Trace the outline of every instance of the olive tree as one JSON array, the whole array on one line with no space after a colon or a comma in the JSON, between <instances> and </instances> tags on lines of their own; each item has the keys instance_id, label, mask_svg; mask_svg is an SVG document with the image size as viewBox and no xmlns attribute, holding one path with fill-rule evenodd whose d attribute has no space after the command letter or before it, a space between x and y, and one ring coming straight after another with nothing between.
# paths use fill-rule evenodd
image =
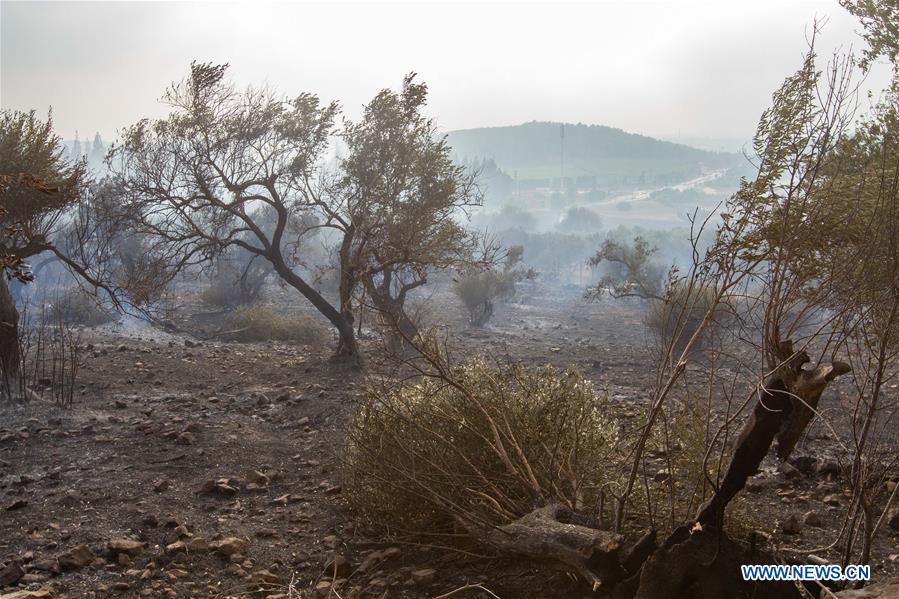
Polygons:
<instances>
[{"instance_id":1,"label":"olive tree","mask_svg":"<svg viewBox=\"0 0 899 599\"><path fill-rule=\"evenodd\" d=\"M331 322L339 334L338 354L352 356L358 353L351 320L309 284L300 271L302 239L309 229L308 216L314 204L312 192L317 185L338 109L336 103L324 104L313 94L304 93L292 98L281 98L269 89L249 88L242 92L224 78L228 65L192 63L189 77L170 87L163 97L172 110L167 117L153 121L145 119L126 129L121 144L110 153L110 168L137 229L156 240L153 251L159 255L173 274L193 265L206 265L233 246L268 260L281 280L295 289Z\"/></svg>"},{"instance_id":2,"label":"olive tree","mask_svg":"<svg viewBox=\"0 0 899 599\"><path fill-rule=\"evenodd\" d=\"M400 93L384 89L366 106L361 121L336 128L337 104L322 104L316 96L308 93L284 99L267 89L238 90L224 78L228 66L192 63L190 76L170 88L163 98L173 109L165 119L141 121L126 130L122 144L111 153L111 170L138 230L157 240L153 250L176 272L192 265L208 264L233 247L267 260L281 280L295 289L331 322L339 334L338 355L358 355L353 325L359 289L364 289L378 310L398 324L404 335L414 336L416 330L402 308L409 291L426 283L431 269L450 267L466 257L472 237L459 223L460 211L478 199L473 179L451 161L449 148L422 113L428 89L407 76ZM303 275L305 239L316 231L336 245L339 258L339 298L336 304L323 296ZM345 140L348 151L332 171L325 166L330 140L337 134Z\"/></svg>"},{"instance_id":3,"label":"olive tree","mask_svg":"<svg viewBox=\"0 0 899 599\"><path fill-rule=\"evenodd\" d=\"M29 264L31 259L41 254L48 255L62 262L78 279L94 288L106 288L114 299L117 295L105 275L105 265L109 262L102 250L101 235L97 235L98 223L91 219L85 201L88 196L89 183L84 162L72 162L65 159L62 141L53 131L52 119L41 120L35 112L3 111L0 115L0 252L3 267L0 276L0 364L5 392L12 393L18 386L20 365L19 340L19 313L7 281L12 278L26 283L33 279Z\"/></svg>"},{"instance_id":4,"label":"olive tree","mask_svg":"<svg viewBox=\"0 0 899 599\"><path fill-rule=\"evenodd\" d=\"M663 300L664 272L651 260L658 250L641 236L636 236L632 243L623 243L611 238L604 240L600 248L588 261L588 265L592 267L603 265L611 269L595 286L586 292L587 299L597 299L607 292L613 298L636 297L646 299Z\"/></svg>"},{"instance_id":5,"label":"olive tree","mask_svg":"<svg viewBox=\"0 0 899 599\"><path fill-rule=\"evenodd\" d=\"M366 105L359 121L346 123L341 135L347 146L336 184L329 193L319 197L318 205L324 214L325 226L339 230L340 296L341 310L346 318L352 319L354 294L361 290L370 298L375 309L405 338L414 338L418 330L403 308L409 292L426 284L430 273L471 262L477 238L461 225L468 208L480 204L481 196L476 184L476 174L454 163L445 138L438 135L432 120L423 115L428 89L411 74L405 77L400 91L382 90Z\"/></svg>"}]
</instances>

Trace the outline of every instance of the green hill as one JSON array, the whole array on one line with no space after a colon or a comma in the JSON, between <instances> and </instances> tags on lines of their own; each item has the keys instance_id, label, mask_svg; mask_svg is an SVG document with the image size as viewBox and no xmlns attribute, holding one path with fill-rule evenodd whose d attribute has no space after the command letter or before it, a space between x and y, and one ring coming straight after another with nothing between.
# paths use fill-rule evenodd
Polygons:
<instances>
[{"instance_id":1,"label":"green hill","mask_svg":"<svg viewBox=\"0 0 899 599\"><path fill-rule=\"evenodd\" d=\"M562 124L549 122L531 122L516 126L483 128L453 131L447 135L459 161L468 162L492 159L502 171L521 180L555 179L559 177L563 167L561 154L564 149L564 174L565 178L596 177L596 185L639 184L668 184L688 179L699 174L703 168L710 169L726 168L737 164L740 158L737 154L712 152L631 133L605 126L576 124L564 124L564 140L560 135Z\"/></svg>"}]
</instances>

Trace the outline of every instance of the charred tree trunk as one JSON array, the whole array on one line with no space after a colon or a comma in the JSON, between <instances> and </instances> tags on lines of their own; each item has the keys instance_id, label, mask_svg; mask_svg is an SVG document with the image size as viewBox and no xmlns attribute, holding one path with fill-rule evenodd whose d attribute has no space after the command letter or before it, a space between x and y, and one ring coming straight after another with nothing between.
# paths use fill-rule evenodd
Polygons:
<instances>
[{"instance_id":1,"label":"charred tree trunk","mask_svg":"<svg viewBox=\"0 0 899 599\"><path fill-rule=\"evenodd\" d=\"M851 369L849 365L839 361L825 366L820 366L810 371L803 371L792 386L791 407L790 414L784 426L777 435L776 442L776 455L782 460L788 460L796 444L815 414L820 398L827 385L840 375L848 373Z\"/></svg>"},{"instance_id":2,"label":"charred tree trunk","mask_svg":"<svg viewBox=\"0 0 899 599\"><path fill-rule=\"evenodd\" d=\"M10 292L7 279L5 274L0 273L0 391L10 397L17 397L19 393L20 367L19 333L18 326L19 316L14 299Z\"/></svg>"},{"instance_id":3,"label":"charred tree trunk","mask_svg":"<svg viewBox=\"0 0 899 599\"><path fill-rule=\"evenodd\" d=\"M414 339L418 334L418 327L409 317L405 310L405 300L407 291L424 283L424 281L418 282L413 285L404 286L396 298L391 295L391 287L392 273L386 272L381 284L376 284L370 276L365 279L365 285L367 293L371 297L375 307L389 325L397 331L397 341L399 346L405 346L405 340Z\"/></svg>"},{"instance_id":4,"label":"charred tree trunk","mask_svg":"<svg viewBox=\"0 0 899 599\"><path fill-rule=\"evenodd\" d=\"M778 456L786 460L814 413L808 406L816 406L825 388L838 376L851 370L847 364L838 362L808 370L802 368L810 360L804 351L794 354L791 343L787 342L780 349L781 359L786 361L779 371L770 377L758 392L758 403L738 438L722 482L714 494L700 509L692 526L680 527L671 534L662 547L650 554L637 573L615 588L615 599L642 599L710 597L802 597L792 583L752 583L742 580L739 569L740 564L770 563L772 558L746 550L726 537L722 528L726 506L743 489L748 478L755 474L776 439L778 443ZM627 572L634 572L634 563L628 563ZM643 557L640 552L635 558L631 562Z\"/></svg>"},{"instance_id":5,"label":"charred tree trunk","mask_svg":"<svg viewBox=\"0 0 899 599\"><path fill-rule=\"evenodd\" d=\"M358 361L360 358L356 341L354 328L351 321L347 320L340 311L336 309L319 293L289 267L283 260L276 256L270 260L279 276L287 283L299 291L323 315L327 318L338 331L339 339L336 353L337 357L345 357L354 359Z\"/></svg>"},{"instance_id":6,"label":"charred tree trunk","mask_svg":"<svg viewBox=\"0 0 899 599\"><path fill-rule=\"evenodd\" d=\"M356 275L356 269L352 262L352 247L355 229L351 224L345 232L338 252L340 273L339 274L339 292L340 312L342 316L352 327L355 319L352 306L353 298L353 294L357 284Z\"/></svg>"},{"instance_id":7,"label":"charred tree trunk","mask_svg":"<svg viewBox=\"0 0 899 599\"><path fill-rule=\"evenodd\" d=\"M612 595L613 599L695 599L704 598L777 599L801 599L803 596L792 581L780 582L747 582L742 579L740 566L746 564L761 564L772 563L773 557L754 550L745 548L727 537L723 532L713 527L692 530L682 527L675 531L662 547L655 551L643 565L639 573L618 585Z\"/></svg>"},{"instance_id":8,"label":"charred tree trunk","mask_svg":"<svg viewBox=\"0 0 899 599\"><path fill-rule=\"evenodd\" d=\"M777 455L782 459L787 458L814 413L805 404L816 406L825 387L838 376L851 370L847 364L839 362L809 370L803 370L802 366L810 361L805 352L800 352L768 379L758 393L758 402L751 417L744 426L737 440L731 459L720 486L709 501L700 508L695 520L702 525L721 527L726 506L743 489L748 478L754 475L776 437L778 441ZM780 353L785 356L793 356L792 345L787 342Z\"/></svg>"},{"instance_id":9,"label":"charred tree trunk","mask_svg":"<svg viewBox=\"0 0 899 599\"><path fill-rule=\"evenodd\" d=\"M756 473L760 464L767 454L776 435L788 418L792 407L791 399L785 383L780 377L773 377L766 381L764 388L760 389L758 401L750 418L744 426L739 436L730 461L720 486L709 501L701 507L695 519L701 524L721 527L726 506L744 487L748 478Z\"/></svg>"}]
</instances>

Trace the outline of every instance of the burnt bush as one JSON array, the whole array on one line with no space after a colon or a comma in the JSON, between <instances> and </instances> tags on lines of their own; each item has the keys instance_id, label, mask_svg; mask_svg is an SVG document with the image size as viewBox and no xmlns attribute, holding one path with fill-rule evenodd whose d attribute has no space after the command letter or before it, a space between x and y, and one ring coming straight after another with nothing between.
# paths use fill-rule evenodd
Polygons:
<instances>
[{"instance_id":1,"label":"burnt bush","mask_svg":"<svg viewBox=\"0 0 899 599\"><path fill-rule=\"evenodd\" d=\"M666 349L670 347L679 354L699 328L707 313L711 310L710 323L692 348L697 351L708 348L711 343L732 319L733 310L727 298L716 300L716 290L711 287L697 287L690 289L682 285L673 285L662 298L653 300L648 309L644 320L645 324L655 337L660 347Z\"/></svg>"},{"instance_id":2,"label":"burnt bush","mask_svg":"<svg viewBox=\"0 0 899 599\"><path fill-rule=\"evenodd\" d=\"M465 307L468 315L469 323L473 326L482 328L492 317L495 303L502 299L512 297L514 293L515 279L513 273L490 270L474 271L458 276L454 281L454 291Z\"/></svg>"},{"instance_id":3,"label":"burnt bush","mask_svg":"<svg viewBox=\"0 0 899 599\"><path fill-rule=\"evenodd\" d=\"M49 304L49 318L53 321L70 325L99 326L112 321L113 317L99 305L96 299L81 289L76 287L65 291Z\"/></svg>"},{"instance_id":4,"label":"burnt bush","mask_svg":"<svg viewBox=\"0 0 899 599\"><path fill-rule=\"evenodd\" d=\"M598 505L597 496L605 479L609 456L617 440L616 429L589 381L573 370L560 371L550 366L535 370L519 365L495 368L478 359L442 379L427 378L415 385L385 385L372 387L349 428L344 471L348 496L359 513L378 525L422 533L450 530L458 518L493 524L503 524L532 511L539 503L558 503L577 513Z\"/></svg>"},{"instance_id":5,"label":"burnt bush","mask_svg":"<svg viewBox=\"0 0 899 599\"><path fill-rule=\"evenodd\" d=\"M237 258L227 259L220 259L209 278L209 285L203 289L200 295L200 300L207 305L224 310L233 310L241 306L251 305L263 299L265 284L273 272L270 265L263 260L259 260L252 257L241 260Z\"/></svg>"},{"instance_id":6,"label":"burnt bush","mask_svg":"<svg viewBox=\"0 0 899 599\"><path fill-rule=\"evenodd\" d=\"M226 323L227 330L226 337L233 340L243 342L272 341L289 341L309 345L321 345L327 341L327 333L324 327L313 318L303 315L288 315L279 313L267 306L259 304L239 307L231 314Z\"/></svg>"},{"instance_id":7,"label":"burnt bush","mask_svg":"<svg viewBox=\"0 0 899 599\"><path fill-rule=\"evenodd\" d=\"M454 291L467 310L470 324L476 327L484 326L493 315L494 303L510 299L516 294L516 284L522 281L536 279L537 273L533 269L525 267L523 262L524 246L516 245L508 248L501 269L493 268L484 270L474 269L459 274L454 280Z\"/></svg>"}]
</instances>

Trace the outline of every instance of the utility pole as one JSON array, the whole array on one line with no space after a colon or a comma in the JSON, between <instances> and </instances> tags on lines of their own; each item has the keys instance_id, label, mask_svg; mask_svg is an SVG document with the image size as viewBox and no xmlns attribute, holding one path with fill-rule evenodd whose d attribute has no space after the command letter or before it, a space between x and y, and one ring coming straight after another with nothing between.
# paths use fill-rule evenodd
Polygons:
<instances>
[{"instance_id":1,"label":"utility pole","mask_svg":"<svg viewBox=\"0 0 899 599\"><path fill-rule=\"evenodd\" d=\"M564 123L560 123L560 191L564 191L564 138L565 134L564 127Z\"/></svg>"}]
</instances>

